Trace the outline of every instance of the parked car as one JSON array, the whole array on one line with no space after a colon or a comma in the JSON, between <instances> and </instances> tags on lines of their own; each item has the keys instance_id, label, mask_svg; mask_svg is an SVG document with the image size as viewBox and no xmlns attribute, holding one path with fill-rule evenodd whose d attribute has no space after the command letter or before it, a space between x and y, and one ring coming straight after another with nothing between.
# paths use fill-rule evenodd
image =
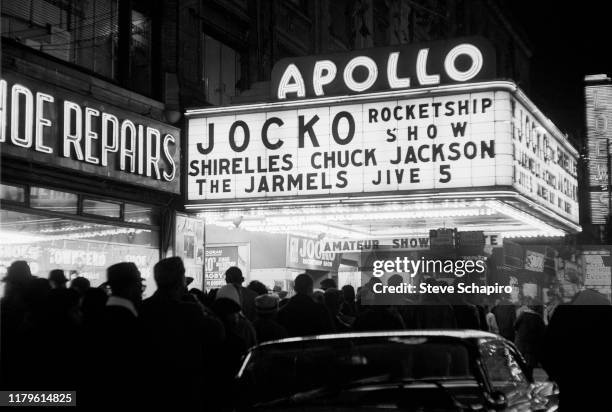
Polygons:
<instances>
[{"instance_id":1,"label":"parked car","mask_svg":"<svg viewBox=\"0 0 612 412\"><path fill-rule=\"evenodd\" d=\"M400 410L409 411L555 411L558 397L557 386L550 382L535 383L527 373L524 361L513 344L497 335L480 331L424 330L335 334L286 339L262 344L251 349L246 356L237 377L237 389L240 395L238 410L275 411L283 410L340 411Z\"/></svg>"}]
</instances>

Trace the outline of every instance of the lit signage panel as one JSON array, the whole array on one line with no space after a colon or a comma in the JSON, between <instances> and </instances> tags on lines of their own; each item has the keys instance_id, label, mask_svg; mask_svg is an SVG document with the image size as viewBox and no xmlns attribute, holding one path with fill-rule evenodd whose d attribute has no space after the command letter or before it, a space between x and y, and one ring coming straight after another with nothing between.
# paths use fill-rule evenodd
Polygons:
<instances>
[{"instance_id":1,"label":"lit signage panel","mask_svg":"<svg viewBox=\"0 0 612 412\"><path fill-rule=\"evenodd\" d=\"M262 104L216 111L211 109L200 113L188 113L187 199L195 203L221 203L225 202L322 198L357 195L420 194L468 190L512 189L545 209L574 223L578 223L577 183L575 173L577 153L558 130L524 97L517 98L512 89L499 86L500 90L470 91L445 95L425 93L373 95L368 99L358 98L313 100L291 104Z\"/></svg>"},{"instance_id":2,"label":"lit signage panel","mask_svg":"<svg viewBox=\"0 0 612 412\"><path fill-rule=\"evenodd\" d=\"M491 44L486 39L478 37L467 37L448 40L359 50L348 52L314 56L294 57L279 60L274 66L271 75L271 98L279 100L284 100L341 95L350 95L387 90L411 89L457 83L462 83L494 78L496 73L495 52Z\"/></svg>"},{"instance_id":3,"label":"lit signage panel","mask_svg":"<svg viewBox=\"0 0 612 412\"><path fill-rule=\"evenodd\" d=\"M512 184L512 148L510 136L509 111L497 108L509 106L509 94L495 96L494 91L441 97L374 102L254 113L191 119L189 124L188 173L188 200L211 200L293 196L324 196L340 194L448 189Z\"/></svg>"},{"instance_id":4,"label":"lit signage panel","mask_svg":"<svg viewBox=\"0 0 612 412\"><path fill-rule=\"evenodd\" d=\"M591 220L593 224L605 224L609 211L608 185L609 181L608 146L612 137L612 85L608 84L587 85L585 90L586 104L586 115L589 174L589 179L591 206Z\"/></svg>"},{"instance_id":5,"label":"lit signage panel","mask_svg":"<svg viewBox=\"0 0 612 412\"><path fill-rule=\"evenodd\" d=\"M546 129L543 124L526 105L514 98L512 106L514 155L515 161L514 188L533 201L576 223L579 222L578 192L577 183L577 153L574 149L570 149L567 141Z\"/></svg>"},{"instance_id":6,"label":"lit signage panel","mask_svg":"<svg viewBox=\"0 0 612 412\"><path fill-rule=\"evenodd\" d=\"M0 81L0 146L3 154L25 160L77 171L102 177L176 193L180 193L180 131L176 128L150 118L122 110L84 96L68 92L62 88L25 79L7 72Z\"/></svg>"}]
</instances>

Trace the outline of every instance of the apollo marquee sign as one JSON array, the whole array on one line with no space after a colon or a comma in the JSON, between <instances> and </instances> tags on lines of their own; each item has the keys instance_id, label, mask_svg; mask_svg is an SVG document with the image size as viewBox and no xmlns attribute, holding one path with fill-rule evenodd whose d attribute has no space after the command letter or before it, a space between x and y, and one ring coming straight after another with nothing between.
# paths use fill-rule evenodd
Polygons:
<instances>
[{"instance_id":1,"label":"apollo marquee sign","mask_svg":"<svg viewBox=\"0 0 612 412\"><path fill-rule=\"evenodd\" d=\"M495 54L491 44L486 40L477 36L458 39L362 50L346 53L280 59L273 68L271 78L271 95L273 99L284 100L300 98L369 93L384 90L396 90L438 86L446 84L471 82L495 77Z\"/></svg>"},{"instance_id":2,"label":"apollo marquee sign","mask_svg":"<svg viewBox=\"0 0 612 412\"><path fill-rule=\"evenodd\" d=\"M179 192L180 133L178 129L158 121L113 107L66 91L59 88L19 78L6 72L0 80L0 141L3 154L42 163L166 191Z\"/></svg>"},{"instance_id":3,"label":"apollo marquee sign","mask_svg":"<svg viewBox=\"0 0 612 412\"><path fill-rule=\"evenodd\" d=\"M244 202L313 200L335 197L371 197L402 195L503 191L504 196L520 197L532 209L537 205L538 210L562 220L567 227L577 228L578 216L576 163L578 153L561 133L513 83L505 81L483 81L495 71L487 43L462 39L455 41L410 46L406 49L376 49L331 56L299 58L279 62L271 81L277 102L188 110L187 199L194 209L199 202L208 206ZM363 69L366 83L359 87L358 66Z\"/></svg>"}]
</instances>

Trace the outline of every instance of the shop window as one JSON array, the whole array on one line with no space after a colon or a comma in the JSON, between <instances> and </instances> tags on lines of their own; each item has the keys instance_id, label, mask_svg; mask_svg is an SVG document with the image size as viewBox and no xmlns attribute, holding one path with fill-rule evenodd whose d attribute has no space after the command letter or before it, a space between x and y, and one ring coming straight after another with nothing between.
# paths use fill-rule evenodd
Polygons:
<instances>
[{"instance_id":1,"label":"shop window","mask_svg":"<svg viewBox=\"0 0 612 412\"><path fill-rule=\"evenodd\" d=\"M4 201L23 203L25 200L25 188L21 186L8 184L4 183L0 183L0 199Z\"/></svg>"},{"instance_id":2,"label":"shop window","mask_svg":"<svg viewBox=\"0 0 612 412\"><path fill-rule=\"evenodd\" d=\"M205 95L208 102L215 105L223 105L231 103L230 99L238 94L238 89L241 78L241 65L240 54L234 49L226 45L206 34L203 34L204 63L203 72L203 83Z\"/></svg>"},{"instance_id":3,"label":"shop window","mask_svg":"<svg viewBox=\"0 0 612 412\"><path fill-rule=\"evenodd\" d=\"M117 219L121 217L121 204L113 202L97 200L93 199L85 198L83 200L82 213L90 215L94 215L113 218L117 218Z\"/></svg>"},{"instance_id":4,"label":"shop window","mask_svg":"<svg viewBox=\"0 0 612 412\"><path fill-rule=\"evenodd\" d=\"M158 218L159 212L157 208L127 203L124 206L124 219L126 222L143 224L150 225L159 225Z\"/></svg>"},{"instance_id":5,"label":"shop window","mask_svg":"<svg viewBox=\"0 0 612 412\"><path fill-rule=\"evenodd\" d=\"M30 187L30 207L50 211L66 213L72 214L76 214L78 209L78 197L76 194L38 187Z\"/></svg>"},{"instance_id":6,"label":"shop window","mask_svg":"<svg viewBox=\"0 0 612 412\"><path fill-rule=\"evenodd\" d=\"M153 278L153 266L159 259L159 234L156 230L122 226L100 222L78 220L70 217L52 217L34 212L26 213L3 209L0 212L0 275L14 260L27 260L34 275L46 278L51 269L63 269L69 277L83 276L89 279L93 286L100 286L106 279L106 269L112 264L125 261L135 262L145 280L146 290L144 295L150 295L155 289Z\"/></svg>"},{"instance_id":7,"label":"shop window","mask_svg":"<svg viewBox=\"0 0 612 412\"><path fill-rule=\"evenodd\" d=\"M118 0L92 0L88 1L54 0L34 0L30 1L6 0L2 3L2 35L9 37L25 45L68 62L73 63L115 80L118 35L119 29L118 20Z\"/></svg>"}]
</instances>

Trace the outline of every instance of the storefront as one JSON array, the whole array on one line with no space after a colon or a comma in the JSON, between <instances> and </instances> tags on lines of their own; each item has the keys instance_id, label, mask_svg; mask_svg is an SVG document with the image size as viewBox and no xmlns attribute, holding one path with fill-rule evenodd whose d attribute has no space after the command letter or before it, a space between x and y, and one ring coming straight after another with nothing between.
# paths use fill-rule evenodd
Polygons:
<instances>
[{"instance_id":1,"label":"storefront","mask_svg":"<svg viewBox=\"0 0 612 412\"><path fill-rule=\"evenodd\" d=\"M452 41L359 51L341 54L280 60L273 71L270 102L188 110L187 175L187 209L206 220L206 259L216 250L224 259L215 258L210 263L240 262L249 278L288 290L296 274L307 270L317 280L332 276L341 284L361 284L363 269L374 256L420 258L430 256L457 258L464 255L490 257L493 249L502 247L505 240L556 237L579 232L576 167L578 154L563 134L550 122L512 81L495 81L495 63L491 46L482 39L461 39ZM468 248L460 251L460 237Z\"/></svg>"},{"instance_id":2,"label":"storefront","mask_svg":"<svg viewBox=\"0 0 612 412\"><path fill-rule=\"evenodd\" d=\"M155 287L152 276L152 267L168 249L172 236L168 228L180 197L180 133L178 129L146 115L125 109L130 106L129 100L121 100L121 89L107 84L108 101L75 92L71 86L82 84L77 76L67 83L67 72L50 74L38 66L29 72L4 67L0 84L0 149L2 153L0 260L2 271L14 260L23 259L29 262L34 275L45 277L51 269L63 269L67 277L84 276L95 286L105 282L105 269L113 263L128 261L136 263L146 281L146 295L151 294ZM133 101L146 98L130 93ZM94 81L89 88L97 87Z\"/></svg>"}]
</instances>

